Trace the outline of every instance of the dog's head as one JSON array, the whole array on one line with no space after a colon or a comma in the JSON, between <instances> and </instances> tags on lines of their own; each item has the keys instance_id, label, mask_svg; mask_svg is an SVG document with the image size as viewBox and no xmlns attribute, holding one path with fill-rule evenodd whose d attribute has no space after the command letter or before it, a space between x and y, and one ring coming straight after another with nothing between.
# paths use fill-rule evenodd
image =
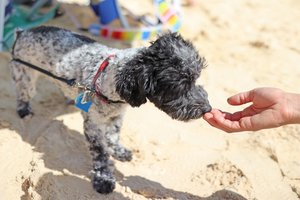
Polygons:
<instances>
[{"instance_id":1,"label":"dog's head","mask_svg":"<svg viewBox=\"0 0 300 200\"><path fill-rule=\"evenodd\" d=\"M205 62L204 58L200 57L194 47L190 42L186 41L177 33L167 33L151 43L150 47L143 49L132 59L126 63L122 71L116 75L117 82L116 89L120 96L128 102L132 106L139 106L148 100L155 104L155 106L165 112L173 118L184 121L201 117L205 113L210 111L211 107L208 101L206 91L200 86L195 84L196 80L200 75L201 70L205 66Z\"/></svg>"}]
</instances>

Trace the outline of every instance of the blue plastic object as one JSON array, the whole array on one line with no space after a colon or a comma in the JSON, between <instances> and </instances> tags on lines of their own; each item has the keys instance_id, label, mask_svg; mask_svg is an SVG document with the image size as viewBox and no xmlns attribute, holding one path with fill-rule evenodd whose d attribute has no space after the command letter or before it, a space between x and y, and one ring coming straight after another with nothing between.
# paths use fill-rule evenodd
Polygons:
<instances>
[{"instance_id":1,"label":"blue plastic object","mask_svg":"<svg viewBox=\"0 0 300 200\"><path fill-rule=\"evenodd\" d=\"M104 25L108 25L109 24L113 21L117 19L119 19L121 23L121 25L125 28L129 28L129 25L126 19L122 14L122 11L119 5L117 0L98 0L98 3L91 3L90 7L91 6L94 12L99 18L100 24Z\"/></svg>"},{"instance_id":2,"label":"blue plastic object","mask_svg":"<svg viewBox=\"0 0 300 200\"><path fill-rule=\"evenodd\" d=\"M92 100L87 101L89 102L85 102L84 103L83 98L84 93L81 93L76 97L75 102L75 106L80 109L84 111L84 112L88 112L89 109L92 104Z\"/></svg>"},{"instance_id":3,"label":"blue plastic object","mask_svg":"<svg viewBox=\"0 0 300 200\"><path fill-rule=\"evenodd\" d=\"M100 0L98 4L92 4L91 6L94 11L96 15L101 16L100 20L101 24L102 24L106 25L110 23L114 20L119 18L119 14L117 9L115 8L117 7L116 2L115 0L106 0L102 1Z\"/></svg>"}]
</instances>

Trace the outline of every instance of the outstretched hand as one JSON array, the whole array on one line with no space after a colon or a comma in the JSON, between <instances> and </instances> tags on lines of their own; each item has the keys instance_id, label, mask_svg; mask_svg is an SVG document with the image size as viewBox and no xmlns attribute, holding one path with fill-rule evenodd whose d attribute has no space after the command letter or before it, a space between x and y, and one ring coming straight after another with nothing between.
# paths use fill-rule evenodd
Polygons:
<instances>
[{"instance_id":1,"label":"outstretched hand","mask_svg":"<svg viewBox=\"0 0 300 200\"><path fill-rule=\"evenodd\" d=\"M278 127L285 124L294 123L300 123L300 99L299 95L285 92L279 89L273 88L257 88L250 91L245 92L237 94L231 97L227 100L229 104L235 106L242 105L248 103L253 103L241 111L233 113L224 112L217 109L212 109L212 111L204 115L204 119L211 125L217 128L227 132L254 131L262 129Z\"/></svg>"}]
</instances>

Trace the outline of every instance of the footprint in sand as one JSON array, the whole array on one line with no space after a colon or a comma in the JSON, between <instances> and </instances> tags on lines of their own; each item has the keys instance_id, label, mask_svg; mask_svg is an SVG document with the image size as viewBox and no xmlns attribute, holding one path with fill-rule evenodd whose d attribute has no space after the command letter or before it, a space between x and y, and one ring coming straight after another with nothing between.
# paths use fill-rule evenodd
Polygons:
<instances>
[{"instance_id":1,"label":"footprint in sand","mask_svg":"<svg viewBox=\"0 0 300 200\"><path fill-rule=\"evenodd\" d=\"M228 190L237 191L246 197L251 197L252 191L253 191L252 186L248 179L241 169L227 160L219 160L219 161L209 164L203 169L193 174L191 178L191 182L199 182L201 186L210 188L215 191L224 190L224 189Z\"/></svg>"}]
</instances>

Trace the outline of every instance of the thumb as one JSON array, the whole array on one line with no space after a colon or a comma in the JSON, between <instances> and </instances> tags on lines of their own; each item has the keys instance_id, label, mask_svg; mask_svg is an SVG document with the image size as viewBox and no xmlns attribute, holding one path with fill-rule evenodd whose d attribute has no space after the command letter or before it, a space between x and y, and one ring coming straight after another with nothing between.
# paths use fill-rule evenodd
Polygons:
<instances>
[{"instance_id":1,"label":"thumb","mask_svg":"<svg viewBox=\"0 0 300 200\"><path fill-rule=\"evenodd\" d=\"M243 92L235 95L228 98L227 101L230 105L241 105L247 103L252 102L254 96L253 94L253 90L245 92Z\"/></svg>"}]
</instances>

